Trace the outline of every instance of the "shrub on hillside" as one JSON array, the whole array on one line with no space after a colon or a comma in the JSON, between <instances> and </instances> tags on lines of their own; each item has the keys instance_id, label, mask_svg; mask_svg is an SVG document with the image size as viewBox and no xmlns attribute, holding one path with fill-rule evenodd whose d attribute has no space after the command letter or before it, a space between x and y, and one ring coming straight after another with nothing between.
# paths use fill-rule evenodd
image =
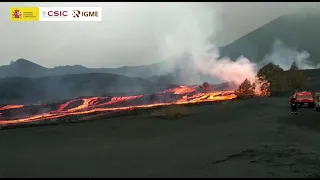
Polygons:
<instances>
[{"instance_id":1,"label":"shrub on hillside","mask_svg":"<svg viewBox=\"0 0 320 180\"><path fill-rule=\"evenodd\" d=\"M284 77L284 70L279 66L272 63L269 63L263 67L258 71L257 75L260 79L264 79L271 83L270 84L269 89L272 94L275 93L285 91L287 86L286 84L286 80Z\"/></svg>"},{"instance_id":2,"label":"shrub on hillside","mask_svg":"<svg viewBox=\"0 0 320 180\"><path fill-rule=\"evenodd\" d=\"M295 89L303 87L305 80L305 78L303 72L299 70L298 66L294 61L290 69L291 70L285 71L279 66L272 63L267 64L258 71L257 75L260 79L264 79L270 82L269 91L270 89L271 95L273 95L278 94L290 91L293 89Z\"/></svg>"},{"instance_id":3,"label":"shrub on hillside","mask_svg":"<svg viewBox=\"0 0 320 180\"><path fill-rule=\"evenodd\" d=\"M239 87L235 92L238 98L249 98L254 96L255 92L255 84L250 82L248 79L245 79L244 82L242 82L239 86Z\"/></svg>"}]
</instances>

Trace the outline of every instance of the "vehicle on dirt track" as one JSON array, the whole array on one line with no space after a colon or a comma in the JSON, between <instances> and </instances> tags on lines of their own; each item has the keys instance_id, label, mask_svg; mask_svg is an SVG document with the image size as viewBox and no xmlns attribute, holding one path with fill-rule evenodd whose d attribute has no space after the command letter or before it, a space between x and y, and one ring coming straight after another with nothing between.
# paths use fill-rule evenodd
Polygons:
<instances>
[{"instance_id":1,"label":"vehicle on dirt track","mask_svg":"<svg viewBox=\"0 0 320 180\"><path fill-rule=\"evenodd\" d=\"M316 93L315 96L315 107L316 111L320 111L320 93Z\"/></svg>"},{"instance_id":2,"label":"vehicle on dirt track","mask_svg":"<svg viewBox=\"0 0 320 180\"><path fill-rule=\"evenodd\" d=\"M309 108L313 108L315 105L315 99L312 94L312 92L308 91L302 91L300 92L295 92L296 99L298 106L298 107L307 106ZM290 95L290 105L291 103L292 95L291 97Z\"/></svg>"}]
</instances>

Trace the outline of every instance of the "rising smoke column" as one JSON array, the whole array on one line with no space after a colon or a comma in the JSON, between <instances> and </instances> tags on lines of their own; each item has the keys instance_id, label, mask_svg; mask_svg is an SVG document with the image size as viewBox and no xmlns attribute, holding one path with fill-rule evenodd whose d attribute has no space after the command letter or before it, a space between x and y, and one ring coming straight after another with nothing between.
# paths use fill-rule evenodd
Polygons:
<instances>
[{"instance_id":1,"label":"rising smoke column","mask_svg":"<svg viewBox=\"0 0 320 180\"><path fill-rule=\"evenodd\" d=\"M226 82L233 82L238 85L243 82L247 78L252 82L256 81L256 75L257 69L255 64L245 57L240 57L234 61L226 57L222 58L219 58L219 50L209 39L216 36L217 33L220 29L222 24L219 17L221 8L218 4L209 4L211 5L200 3L193 4L187 4L182 6L180 12L174 12L177 14L170 19L176 22L170 34L167 35L163 42L162 53L165 58L178 56L186 52L190 54L190 60L196 69L206 74L209 74ZM190 62L187 59L186 62Z\"/></svg>"},{"instance_id":2,"label":"rising smoke column","mask_svg":"<svg viewBox=\"0 0 320 180\"><path fill-rule=\"evenodd\" d=\"M296 62L299 68L304 69L313 69L317 68L317 66L313 65L312 65L309 60L308 62L310 55L307 51L303 50L298 50L289 47L279 39L275 38L273 43L272 45L271 52L265 56L261 63L261 65L265 65L269 63L272 63L278 65L283 69L285 70L289 70L293 62ZM318 66L320 68L320 64L319 63Z\"/></svg>"}]
</instances>

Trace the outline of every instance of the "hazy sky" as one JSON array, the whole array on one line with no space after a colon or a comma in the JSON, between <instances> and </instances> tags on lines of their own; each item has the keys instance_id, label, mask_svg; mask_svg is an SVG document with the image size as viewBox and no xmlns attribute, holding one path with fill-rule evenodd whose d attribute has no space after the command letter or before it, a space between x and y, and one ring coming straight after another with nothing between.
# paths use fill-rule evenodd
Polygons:
<instances>
[{"instance_id":1,"label":"hazy sky","mask_svg":"<svg viewBox=\"0 0 320 180\"><path fill-rule=\"evenodd\" d=\"M148 64L160 61L166 58L170 58L181 52L185 44L192 44L198 39L207 39L210 34L213 40L217 46L222 46L231 42L264 24L285 13L317 5L316 3L250 3L241 2L237 3L123 3L52 3L26 3L0 3L0 19L1 23L0 34L0 65L7 64L12 60L20 58L25 58L46 67L52 67L62 65L72 65L79 64L89 67L112 67ZM10 6L75 6L79 7L86 6L102 7L102 22L9 22L9 10Z\"/></svg>"}]
</instances>

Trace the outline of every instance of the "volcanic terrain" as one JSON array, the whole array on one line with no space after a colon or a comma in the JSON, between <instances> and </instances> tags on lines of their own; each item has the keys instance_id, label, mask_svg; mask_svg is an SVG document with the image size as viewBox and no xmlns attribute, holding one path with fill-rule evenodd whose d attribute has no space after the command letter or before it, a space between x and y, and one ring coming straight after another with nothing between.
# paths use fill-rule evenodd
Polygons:
<instances>
[{"instance_id":1,"label":"volcanic terrain","mask_svg":"<svg viewBox=\"0 0 320 180\"><path fill-rule=\"evenodd\" d=\"M246 100L237 99L232 82L211 86L210 91L203 87L187 85L183 81L185 77L206 80L207 76L185 69L163 72L161 67L166 67L165 62L145 66L98 69L92 69L77 65L46 68L25 59L21 59L0 67L0 116L0 177L8 178L13 177L320 177L320 128L319 113L307 108L300 108L297 115L291 115L288 96L264 97L259 94L254 98ZM310 52L313 64L317 64L319 55L314 44L320 42L315 40L318 25L314 24L318 18L311 18L307 15L304 19L291 22L283 18L278 18L253 32L226 46L221 48L221 55L237 59L241 54L258 63L269 51L273 40L277 37L290 47L298 47ZM307 80L305 87L315 92L320 91L319 69L304 70ZM299 30L287 32L283 27L292 27ZM139 78L137 74L145 76ZM16 128L35 126L30 128Z\"/></svg>"},{"instance_id":2,"label":"volcanic terrain","mask_svg":"<svg viewBox=\"0 0 320 180\"><path fill-rule=\"evenodd\" d=\"M319 167L320 147L318 141L320 137L320 126L318 113L308 109L300 109L297 116L289 114L288 99L280 97L258 98L248 100L236 100L207 105L191 106L185 107L191 115L174 121L151 117L149 112L138 115L107 119L81 123L6 130L0 131L0 153L2 154L0 166L0 174L4 177L318 177L320 173Z\"/></svg>"}]
</instances>

